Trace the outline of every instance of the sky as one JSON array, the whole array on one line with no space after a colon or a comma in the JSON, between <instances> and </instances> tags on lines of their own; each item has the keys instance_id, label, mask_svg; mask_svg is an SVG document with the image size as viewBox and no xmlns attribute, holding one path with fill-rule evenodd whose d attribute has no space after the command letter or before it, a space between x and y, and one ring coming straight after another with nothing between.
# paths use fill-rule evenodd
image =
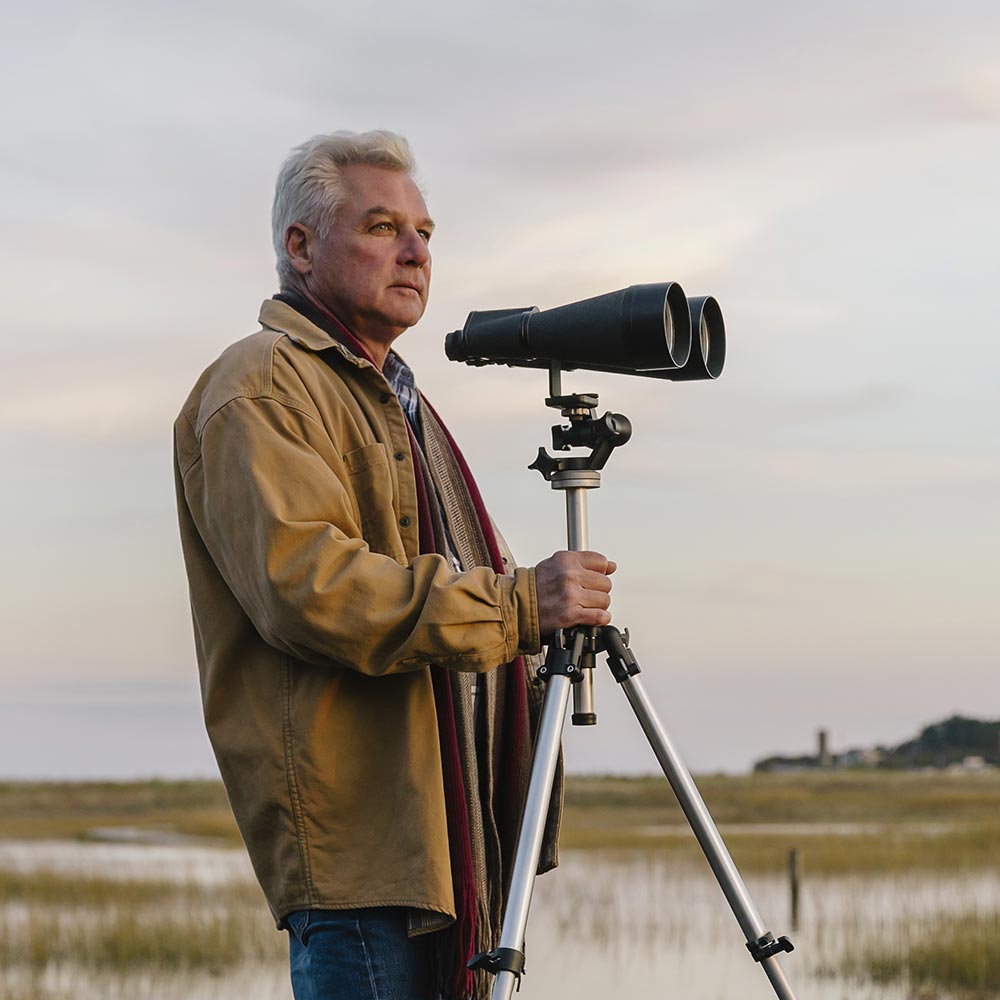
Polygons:
<instances>
[{"instance_id":1,"label":"sky","mask_svg":"<svg viewBox=\"0 0 1000 1000\"><path fill-rule=\"evenodd\" d=\"M544 406L548 380L537 370L461 367L445 360L442 338L474 309L535 305L545 308L641 282L677 280L689 295L714 294L727 318L728 362L718 381L681 384L585 372L564 376L567 391L598 391L602 408L628 414L635 429L590 497L590 545L619 562L612 612L631 640L665 727L692 771L743 771L766 754L808 752L824 727L834 749L902 740L950 713L1000 718L998 579L1000 307L996 297L1000 227L1000 8L995 3L855 2L672 2L393 5L101 1L23 5L7 15L0 64L0 271L3 275L5 391L0 397L3 569L0 579L0 777L212 776L216 767L201 722L186 583L176 527L170 425L197 376L229 343L254 331L260 302L276 291L269 217L275 174L291 147L319 131L388 127L409 136L435 223L432 299L423 320L396 344L461 443L492 513L524 565L565 546L564 499L526 468L558 415ZM657 763L604 668L597 682L598 727L566 733L567 767L580 772L652 773Z\"/></svg>"}]
</instances>

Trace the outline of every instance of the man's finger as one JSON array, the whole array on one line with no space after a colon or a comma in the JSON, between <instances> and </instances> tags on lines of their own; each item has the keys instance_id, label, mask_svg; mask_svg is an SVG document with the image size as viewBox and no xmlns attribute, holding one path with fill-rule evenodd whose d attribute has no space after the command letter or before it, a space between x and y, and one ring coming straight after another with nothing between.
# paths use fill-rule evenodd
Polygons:
<instances>
[{"instance_id":1,"label":"man's finger","mask_svg":"<svg viewBox=\"0 0 1000 1000\"><path fill-rule=\"evenodd\" d=\"M584 568L604 574L611 574L618 566L602 554L598 552L590 550L584 550L573 553L578 557L580 565Z\"/></svg>"},{"instance_id":2,"label":"man's finger","mask_svg":"<svg viewBox=\"0 0 1000 1000\"><path fill-rule=\"evenodd\" d=\"M579 602L580 607L587 608L595 608L606 609L610 607L611 600L608 593L595 590L587 590L582 593Z\"/></svg>"},{"instance_id":3,"label":"man's finger","mask_svg":"<svg viewBox=\"0 0 1000 1000\"><path fill-rule=\"evenodd\" d=\"M592 571L585 571L579 581L581 587L587 590L600 591L606 593L610 592L612 588L612 583L605 574L599 573Z\"/></svg>"},{"instance_id":4,"label":"man's finger","mask_svg":"<svg viewBox=\"0 0 1000 1000\"><path fill-rule=\"evenodd\" d=\"M595 609L581 612L581 619L577 624L602 626L609 624L612 620L611 614L606 610Z\"/></svg>"}]
</instances>

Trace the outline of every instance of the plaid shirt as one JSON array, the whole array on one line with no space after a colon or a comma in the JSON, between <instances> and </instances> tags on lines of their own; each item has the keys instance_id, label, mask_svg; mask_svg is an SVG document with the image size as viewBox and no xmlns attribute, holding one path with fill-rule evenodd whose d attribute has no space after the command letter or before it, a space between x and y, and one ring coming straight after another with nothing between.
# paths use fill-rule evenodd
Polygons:
<instances>
[{"instance_id":1,"label":"plaid shirt","mask_svg":"<svg viewBox=\"0 0 1000 1000\"><path fill-rule=\"evenodd\" d=\"M408 422L419 445L423 448L423 436L419 416L419 394L412 371L398 355L390 351L387 355L381 371L398 398ZM441 500L435 491L446 533L451 564L455 572L462 572L461 562L456 554L456 548L447 527L447 520Z\"/></svg>"},{"instance_id":2,"label":"plaid shirt","mask_svg":"<svg viewBox=\"0 0 1000 1000\"><path fill-rule=\"evenodd\" d=\"M419 443L423 443L419 417L419 396L413 372L399 356L393 352L388 352L383 367L383 374L397 396L410 425Z\"/></svg>"}]
</instances>

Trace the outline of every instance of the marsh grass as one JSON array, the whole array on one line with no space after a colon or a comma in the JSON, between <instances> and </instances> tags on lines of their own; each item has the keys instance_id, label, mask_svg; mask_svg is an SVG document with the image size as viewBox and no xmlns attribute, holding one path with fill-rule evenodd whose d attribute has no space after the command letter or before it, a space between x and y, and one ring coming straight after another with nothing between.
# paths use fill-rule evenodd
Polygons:
<instances>
[{"instance_id":1,"label":"marsh grass","mask_svg":"<svg viewBox=\"0 0 1000 1000\"><path fill-rule=\"evenodd\" d=\"M276 934L259 890L253 885L240 883L210 888L196 884L70 876L54 871L37 871L27 874L0 872L0 968L28 971L36 975L53 966L69 964L89 972L142 970L157 973L201 971L217 974L234 964L258 959L279 959L285 954L283 936Z\"/></svg>"},{"instance_id":2,"label":"marsh grass","mask_svg":"<svg viewBox=\"0 0 1000 1000\"><path fill-rule=\"evenodd\" d=\"M261 914L232 909L227 911L178 911L174 913L153 913L130 909L100 911L84 920L68 920L62 915L33 911L25 922L5 922L0 943L0 965L6 968L25 966L37 972L53 964L69 963L89 971L115 970L124 972L141 970L170 973L195 970L220 973L233 964L265 956L282 957L281 939L265 919L262 933Z\"/></svg>"},{"instance_id":3,"label":"marsh grass","mask_svg":"<svg viewBox=\"0 0 1000 1000\"><path fill-rule=\"evenodd\" d=\"M1000 824L999 820L973 827L928 831L887 826L874 832L845 833L758 831L749 834L723 830L726 844L737 866L748 872L777 872L786 869L790 849L797 849L813 875L872 874L909 871L952 872L1000 868ZM701 851L688 828L672 828L668 831L647 828L583 827L569 825L560 843L566 848L632 851L638 848L656 853L687 858L701 857Z\"/></svg>"},{"instance_id":4,"label":"marsh grass","mask_svg":"<svg viewBox=\"0 0 1000 1000\"><path fill-rule=\"evenodd\" d=\"M0 839L93 839L95 829L124 826L238 844L240 839L222 784L216 781L148 781L140 782L0 782Z\"/></svg>"},{"instance_id":5,"label":"marsh grass","mask_svg":"<svg viewBox=\"0 0 1000 1000\"><path fill-rule=\"evenodd\" d=\"M752 871L776 870L785 865L790 847L803 849L813 873L1000 868L1000 772L961 774L942 772L833 771L737 776L700 776L698 786L738 865ZM221 783L210 781L146 782L0 783L0 838L92 839L99 828L127 827L236 845L241 842ZM639 848L688 855L699 853L682 813L664 778L568 777L562 846L577 849ZM782 831L789 823L801 827L794 832ZM744 824L755 827L751 833L738 829Z\"/></svg>"},{"instance_id":6,"label":"marsh grass","mask_svg":"<svg viewBox=\"0 0 1000 1000\"><path fill-rule=\"evenodd\" d=\"M879 983L904 980L915 990L942 989L968 1000L994 1000L1000 993L1000 912L990 913L973 912L946 921L925 922L909 928L901 941L883 943L866 951L857 970Z\"/></svg>"},{"instance_id":7,"label":"marsh grass","mask_svg":"<svg viewBox=\"0 0 1000 1000\"><path fill-rule=\"evenodd\" d=\"M26 872L0 869L0 995L9 1000L64 1000L51 981L94 982L101 976L150 975L167 979L186 973L218 975L250 962L286 961L286 938L276 932L257 885L237 880L210 886L161 876L119 878L42 869ZM954 873L961 870L1000 871L1000 774L837 772L698 778L699 787L740 869L751 873L783 870L791 846L802 851L808 878L814 874ZM60 838L91 839L99 827L120 827L206 839L221 845L240 843L221 783L205 782L67 783L0 783L0 839ZM868 979L907 981L924 996L946 995L978 1000L1000 996L1000 916L971 914L894 932L877 950L862 942L845 960L854 974ZM585 778L569 776L562 841L563 847L639 852L648 857L700 857L700 851L664 779ZM598 919L594 934L610 933Z\"/></svg>"},{"instance_id":8,"label":"marsh grass","mask_svg":"<svg viewBox=\"0 0 1000 1000\"><path fill-rule=\"evenodd\" d=\"M220 889L189 882L165 879L123 879L90 875L68 875L63 872L46 869L36 869L29 872L0 870L0 904L21 903L75 908L84 907L131 907L156 904L212 905L263 906L263 897L258 887L250 883L232 883Z\"/></svg>"},{"instance_id":9,"label":"marsh grass","mask_svg":"<svg viewBox=\"0 0 1000 1000\"><path fill-rule=\"evenodd\" d=\"M810 872L830 874L917 870L947 871L1000 868L1000 773L972 774L857 771L732 777L706 776L698 779L699 788L738 866L751 871L779 870L787 864L788 850L797 846L807 859ZM666 782L658 778L586 778L568 779L562 845L579 849L644 849L691 856L701 853ZM796 830L782 830L793 823Z\"/></svg>"},{"instance_id":10,"label":"marsh grass","mask_svg":"<svg viewBox=\"0 0 1000 1000\"><path fill-rule=\"evenodd\" d=\"M942 772L862 771L820 771L780 774L704 775L695 780L717 824L744 823L886 823L969 822L994 820L1000 813L1000 770L974 774ZM684 817L663 777L636 778L572 776L567 779L566 802L568 814L617 816L620 824L656 821L668 824L684 822Z\"/></svg>"}]
</instances>

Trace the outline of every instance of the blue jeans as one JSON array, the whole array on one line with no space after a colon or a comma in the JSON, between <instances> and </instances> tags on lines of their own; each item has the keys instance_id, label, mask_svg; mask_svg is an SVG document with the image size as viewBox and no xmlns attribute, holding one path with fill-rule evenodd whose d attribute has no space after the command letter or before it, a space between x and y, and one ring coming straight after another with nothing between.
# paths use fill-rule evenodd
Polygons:
<instances>
[{"instance_id":1,"label":"blue jeans","mask_svg":"<svg viewBox=\"0 0 1000 1000\"><path fill-rule=\"evenodd\" d=\"M291 979L295 1000L431 1000L428 936L408 937L406 909L399 907L375 907L345 910L304 910L293 912L286 917L289 932Z\"/></svg>"}]
</instances>

